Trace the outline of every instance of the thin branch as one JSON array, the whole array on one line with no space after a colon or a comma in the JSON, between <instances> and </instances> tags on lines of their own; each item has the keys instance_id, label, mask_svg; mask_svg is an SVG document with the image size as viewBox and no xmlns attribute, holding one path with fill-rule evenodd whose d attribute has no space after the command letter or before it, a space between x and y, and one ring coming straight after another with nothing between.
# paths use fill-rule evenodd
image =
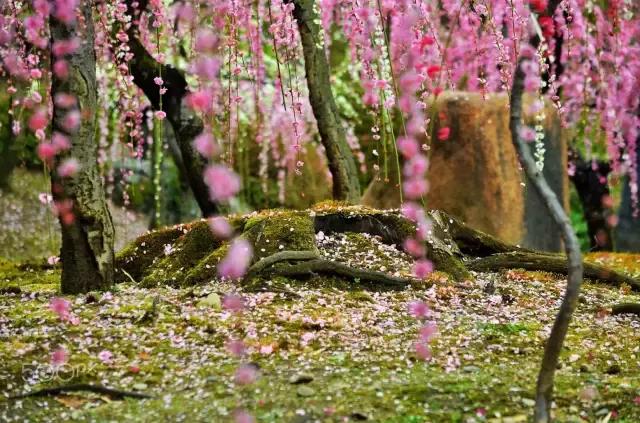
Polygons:
<instances>
[{"instance_id":1,"label":"thin branch","mask_svg":"<svg viewBox=\"0 0 640 423\"><path fill-rule=\"evenodd\" d=\"M561 231L568 259L568 276L567 289L546 345L538 378L536 392L536 403L534 413L534 422L539 423L546 423L550 421L550 416L555 372L571 319L577 305L583 273L582 259L579 243L570 221L562 205L542 174L537 168L536 164L528 147L519 135L522 122L522 102L525 74L522 68L522 64L525 59L520 58L517 62L512 84L510 103L510 128L512 140L528 179L543 201L553 219ZM552 16L555 9L550 3L548 14ZM554 0L553 5L558 6Z\"/></svg>"},{"instance_id":2,"label":"thin branch","mask_svg":"<svg viewBox=\"0 0 640 423\"><path fill-rule=\"evenodd\" d=\"M100 385L82 384L73 384L50 388L46 388L18 395L9 397L9 400L21 399L31 397L35 397L52 395L56 395L67 392L83 391L87 391L119 398L129 397L143 399L154 398L150 395L138 392L134 392L110 388Z\"/></svg>"}]
</instances>

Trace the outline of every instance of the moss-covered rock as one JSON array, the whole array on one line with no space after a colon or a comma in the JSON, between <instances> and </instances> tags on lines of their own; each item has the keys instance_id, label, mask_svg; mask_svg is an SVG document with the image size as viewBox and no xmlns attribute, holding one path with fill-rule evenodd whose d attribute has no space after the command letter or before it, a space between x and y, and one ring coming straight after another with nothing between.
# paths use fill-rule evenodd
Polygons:
<instances>
[{"instance_id":1,"label":"moss-covered rock","mask_svg":"<svg viewBox=\"0 0 640 423\"><path fill-rule=\"evenodd\" d=\"M184 234L185 228L181 225L175 227L165 228L144 234L127 246L116 255L116 273L115 271L116 282L123 282L128 279L127 274L136 281L140 280L157 258L163 254L166 245L170 245L179 237Z\"/></svg>"},{"instance_id":2,"label":"moss-covered rock","mask_svg":"<svg viewBox=\"0 0 640 423\"><path fill-rule=\"evenodd\" d=\"M216 249L201 260L197 264L194 268L187 273L181 285L184 286L191 286L200 284L215 279L218 264L227 254L229 247L229 243L224 243L223 245Z\"/></svg>"},{"instance_id":3,"label":"moss-covered rock","mask_svg":"<svg viewBox=\"0 0 640 423\"><path fill-rule=\"evenodd\" d=\"M284 211L269 215L258 215L247 220L243 236L252 243L254 250L254 262L280 251L312 251L317 252L315 237L314 221L309 212Z\"/></svg>"},{"instance_id":4,"label":"moss-covered rock","mask_svg":"<svg viewBox=\"0 0 640 423\"><path fill-rule=\"evenodd\" d=\"M322 202L309 210L297 211L279 209L262 211L245 216L230 216L230 221L238 233L252 244L254 252L252 264L281 252L310 252L306 260L320 257L315 233L346 234L345 241L357 250L379 255L385 272L398 272L397 264L379 252L370 237L361 235L365 233L377 237L384 243L401 250L405 239L415 234L415 225L396 211L383 211L361 206L353 206L337 202ZM174 286L193 286L215 279L218 264L226 255L229 245L216 238L211 232L206 219L145 234L118 254L119 281L131 278L147 286L162 284ZM437 230L427 244L429 255L439 269L459 280L468 279L469 275L459 258L460 253L446 230ZM368 268L367 264L352 260L351 266L358 268ZM278 262L278 267L287 264ZM410 275L403 268L403 274Z\"/></svg>"},{"instance_id":5,"label":"moss-covered rock","mask_svg":"<svg viewBox=\"0 0 640 423\"><path fill-rule=\"evenodd\" d=\"M170 285L181 285L188 271L196 267L201 260L219 248L222 244L222 240L216 238L210 229L207 220L200 220L186 226L186 233L178 238L174 244L167 247L162 258L157 259L152 265L149 272L144 278L142 282L144 286L152 286L157 283L164 283Z\"/></svg>"}]
</instances>

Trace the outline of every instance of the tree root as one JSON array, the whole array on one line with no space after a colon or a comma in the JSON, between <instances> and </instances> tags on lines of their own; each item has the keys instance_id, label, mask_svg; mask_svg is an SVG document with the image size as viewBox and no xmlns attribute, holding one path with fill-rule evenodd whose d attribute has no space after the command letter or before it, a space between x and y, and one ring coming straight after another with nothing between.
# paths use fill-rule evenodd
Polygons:
<instances>
[{"instance_id":1,"label":"tree root","mask_svg":"<svg viewBox=\"0 0 640 423\"><path fill-rule=\"evenodd\" d=\"M555 255L522 251L514 251L514 252L494 254L490 256L470 261L466 263L467 267L471 270L478 271L494 271L502 269L507 269L520 268L531 271L544 271L566 275L568 271L567 263L567 259L560 255ZM640 292L640 281L634 279L610 269L602 266L586 262L584 262L584 277L591 279L596 279L613 286L619 286L622 284L627 284L631 286L632 290Z\"/></svg>"},{"instance_id":2,"label":"tree root","mask_svg":"<svg viewBox=\"0 0 640 423\"><path fill-rule=\"evenodd\" d=\"M612 315L629 314L635 314L640 316L640 303L623 303L612 306Z\"/></svg>"},{"instance_id":3,"label":"tree root","mask_svg":"<svg viewBox=\"0 0 640 423\"><path fill-rule=\"evenodd\" d=\"M410 285L413 281L412 279L393 276L382 272L365 269L361 269L352 267L339 262L319 258L316 253L309 251L282 251L266 257L259 261L250 268L247 274L247 280L260 274L267 274L273 276L298 277L310 276L316 273L331 274L338 276L379 284L385 287L395 289L403 289ZM277 266L275 265L284 261L297 261L297 263L284 264Z\"/></svg>"},{"instance_id":4,"label":"tree root","mask_svg":"<svg viewBox=\"0 0 640 423\"><path fill-rule=\"evenodd\" d=\"M246 279L250 278L260 273L264 270L280 262L285 261L310 260L319 258L318 252L310 251L294 251L288 250L286 251L282 251L275 253L260 260L254 264L248 269Z\"/></svg>"},{"instance_id":5,"label":"tree root","mask_svg":"<svg viewBox=\"0 0 640 423\"><path fill-rule=\"evenodd\" d=\"M152 396L147 394L136 392L127 391L110 388L100 385L95 385L82 383L80 384L73 384L50 388L46 388L14 396L7 398L10 400L41 396L56 395L67 392L82 391L88 391L100 394L108 395L115 398L121 398L129 397L143 399L153 398Z\"/></svg>"}]
</instances>

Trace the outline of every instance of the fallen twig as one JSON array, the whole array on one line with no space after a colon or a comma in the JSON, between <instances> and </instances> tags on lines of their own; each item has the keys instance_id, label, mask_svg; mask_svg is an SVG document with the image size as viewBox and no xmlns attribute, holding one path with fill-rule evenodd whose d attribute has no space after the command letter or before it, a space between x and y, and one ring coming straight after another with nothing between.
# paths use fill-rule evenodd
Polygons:
<instances>
[{"instance_id":1,"label":"fallen twig","mask_svg":"<svg viewBox=\"0 0 640 423\"><path fill-rule=\"evenodd\" d=\"M84 391L88 391L100 394L108 395L117 398L121 398L128 397L144 399L152 398L152 396L147 394L110 388L100 385L82 384L73 384L49 388L45 388L38 390L14 396L8 397L9 400L40 396L57 395L65 392Z\"/></svg>"}]
</instances>

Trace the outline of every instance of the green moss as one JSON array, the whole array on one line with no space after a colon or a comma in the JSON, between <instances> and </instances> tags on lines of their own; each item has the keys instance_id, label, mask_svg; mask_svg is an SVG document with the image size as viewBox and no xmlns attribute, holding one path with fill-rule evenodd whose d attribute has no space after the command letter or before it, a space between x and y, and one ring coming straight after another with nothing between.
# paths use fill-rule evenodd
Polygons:
<instances>
[{"instance_id":1,"label":"green moss","mask_svg":"<svg viewBox=\"0 0 640 423\"><path fill-rule=\"evenodd\" d=\"M59 289L60 277L60 270L59 266L54 267L38 264L17 264L0 257L0 292L10 293L12 292L16 293L22 291L28 292L51 291L56 291Z\"/></svg>"},{"instance_id":2,"label":"green moss","mask_svg":"<svg viewBox=\"0 0 640 423\"><path fill-rule=\"evenodd\" d=\"M202 220L192 223L186 227L187 232L178 238L171 248L171 252L165 255L154 262L147 273L142 282L143 286L153 286L160 283L176 286L183 284L186 274L197 265L201 259L217 249L221 244L221 240L215 237L211 231L206 220Z\"/></svg>"},{"instance_id":3,"label":"green moss","mask_svg":"<svg viewBox=\"0 0 640 423\"><path fill-rule=\"evenodd\" d=\"M243 236L252 243L254 250L254 261L271 255L279 251L287 250L306 251L316 251L315 233L313 220L307 212L283 212L267 216L258 216L248 219Z\"/></svg>"},{"instance_id":4,"label":"green moss","mask_svg":"<svg viewBox=\"0 0 640 423\"><path fill-rule=\"evenodd\" d=\"M184 286L192 286L207 282L215 278L218 263L226 256L229 248L229 244L224 244L218 248L203 259L199 261L197 265L193 269L188 272L181 285Z\"/></svg>"},{"instance_id":5,"label":"green moss","mask_svg":"<svg viewBox=\"0 0 640 423\"><path fill-rule=\"evenodd\" d=\"M184 234L182 225L169 228L166 228L147 233L141 236L127 246L116 255L116 282L123 282L128 280L127 272L134 280L139 281L143 277L155 260L163 254L165 245L171 244L179 237Z\"/></svg>"}]
</instances>

